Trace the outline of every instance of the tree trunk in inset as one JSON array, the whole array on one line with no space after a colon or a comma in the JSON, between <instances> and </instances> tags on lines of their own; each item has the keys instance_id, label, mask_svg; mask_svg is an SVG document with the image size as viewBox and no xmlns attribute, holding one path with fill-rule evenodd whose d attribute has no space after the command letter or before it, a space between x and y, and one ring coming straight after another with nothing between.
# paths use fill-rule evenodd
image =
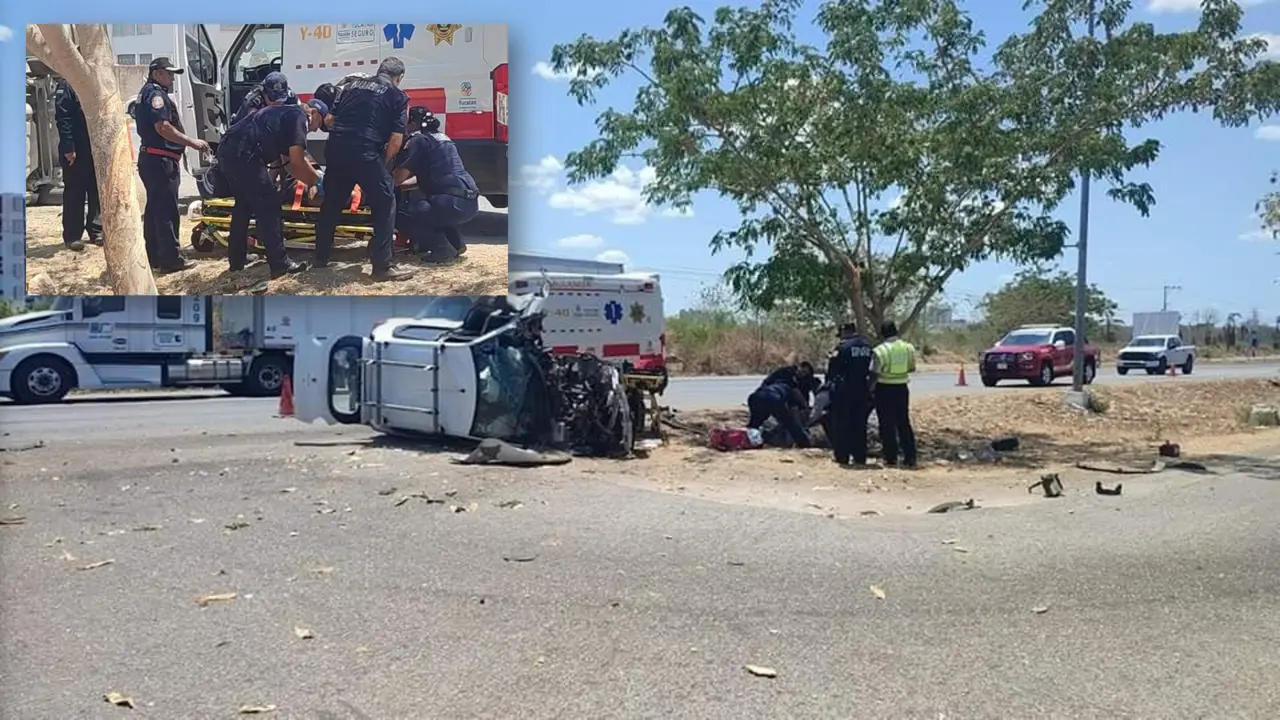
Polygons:
<instances>
[{"instance_id":1,"label":"tree trunk in inset","mask_svg":"<svg viewBox=\"0 0 1280 720\"><path fill-rule=\"evenodd\" d=\"M147 259L128 128L114 72L115 62L105 24L43 24L27 26L27 49L69 82L78 96L87 121L101 204L101 218L105 239L104 256L113 292L118 295L155 295L158 291Z\"/></svg>"}]
</instances>

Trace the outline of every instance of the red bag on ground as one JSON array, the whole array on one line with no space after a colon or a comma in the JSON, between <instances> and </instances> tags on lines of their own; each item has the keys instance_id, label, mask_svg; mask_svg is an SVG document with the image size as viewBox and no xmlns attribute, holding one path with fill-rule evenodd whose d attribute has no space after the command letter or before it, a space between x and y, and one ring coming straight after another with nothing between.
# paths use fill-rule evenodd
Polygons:
<instances>
[{"instance_id":1,"label":"red bag on ground","mask_svg":"<svg viewBox=\"0 0 1280 720\"><path fill-rule=\"evenodd\" d=\"M709 446L720 451L739 451L749 449L753 447L748 429L741 428L733 428L720 427L711 429L709 433Z\"/></svg>"}]
</instances>

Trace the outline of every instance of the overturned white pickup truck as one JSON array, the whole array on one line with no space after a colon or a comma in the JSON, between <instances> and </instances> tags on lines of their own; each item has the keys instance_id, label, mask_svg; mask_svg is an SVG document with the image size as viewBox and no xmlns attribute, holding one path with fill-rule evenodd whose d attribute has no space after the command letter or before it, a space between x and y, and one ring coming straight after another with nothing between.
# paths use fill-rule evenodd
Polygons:
<instances>
[{"instance_id":1,"label":"overturned white pickup truck","mask_svg":"<svg viewBox=\"0 0 1280 720\"><path fill-rule=\"evenodd\" d=\"M1117 372L1121 375L1125 375L1131 370L1145 370L1148 375L1166 374L1173 366L1186 375L1193 372L1197 352L1194 345L1183 344L1179 335L1167 335L1142 335L1134 337L1127 346L1119 351L1116 362Z\"/></svg>"}]
</instances>

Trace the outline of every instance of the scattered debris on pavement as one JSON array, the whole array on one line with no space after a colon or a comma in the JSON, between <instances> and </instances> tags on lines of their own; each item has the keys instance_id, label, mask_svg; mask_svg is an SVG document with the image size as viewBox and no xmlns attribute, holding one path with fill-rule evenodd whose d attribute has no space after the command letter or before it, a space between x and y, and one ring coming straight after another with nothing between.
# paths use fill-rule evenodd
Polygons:
<instances>
[{"instance_id":1,"label":"scattered debris on pavement","mask_svg":"<svg viewBox=\"0 0 1280 720\"><path fill-rule=\"evenodd\" d=\"M103 700L112 705L132 709L137 708L133 699L118 692L110 691L103 695Z\"/></svg>"},{"instance_id":2,"label":"scattered debris on pavement","mask_svg":"<svg viewBox=\"0 0 1280 720\"><path fill-rule=\"evenodd\" d=\"M43 440L38 440L31 443L15 446L0 446L0 452L21 452L45 448L46 444Z\"/></svg>"},{"instance_id":3,"label":"scattered debris on pavement","mask_svg":"<svg viewBox=\"0 0 1280 720\"><path fill-rule=\"evenodd\" d=\"M297 638L305 640L314 639L314 634L311 629L297 626L295 626L294 633Z\"/></svg>"},{"instance_id":4,"label":"scattered debris on pavement","mask_svg":"<svg viewBox=\"0 0 1280 720\"><path fill-rule=\"evenodd\" d=\"M1180 457L1181 453L1181 447L1179 444L1166 441L1159 446L1158 451L1159 456L1163 457L1176 458Z\"/></svg>"},{"instance_id":5,"label":"scattered debris on pavement","mask_svg":"<svg viewBox=\"0 0 1280 720\"><path fill-rule=\"evenodd\" d=\"M883 600L887 597L885 590L880 587L876 585L871 585L869 589L872 595L878 599Z\"/></svg>"},{"instance_id":6,"label":"scattered debris on pavement","mask_svg":"<svg viewBox=\"0 0 1280 720\"><path fill-rule=\"evenodd\" d=\"M1108 496L1120 496L1122 493L1122 484L1118 484L1113 488L1106 488L1099 480L1095 485L1095 492L1097 495Z\"/></svg>"},{"instance_id":7,"label":"scattered debris on pavement","mask_svg":"<svg viewBox=\"0 0 1280 720\"><path fill-rule=\"evenodd\" d=\"M778 673L776 669L770 667L748 664L744 666L747 672L754 676L766 678L776 678Z\"/></svg>"},{"instance_id":8,"label":"scattered debris on pavement","mask_svg":"<svg viewBox=\"0 0 1280 720\"><path fill-rule=\"evenodd\" d=\"M199 607L207 607L213 603L229 602L234 600L238 597L238 593L234 592L225 592L219 593L209 594L198 597L195 602Z\"/></svg>"},{"instance_id":9,"label":"scattered debris on pavement","mask_svg":"<svg viewBox=\"0 0 1280 720\"><path fill-rule=\"evenodd\" d=\"M925 512L928 514L935 514L946 513L956 511L972 510L978 508L974 499L971 498L965 501L957 501L945 502L934 506Z\"/></svg>"},{"instance_id":10,"label":"scattered debris on pavement","mask_svg":"<svg viewBox=\"0 0 1280 720\"><path fill-rule=\"evenodd\" d=\"M490 438L481 441L472 452L465 456L454 460L454 464L473 465L499 465L521 467L528 467L552 465L562 465L571 462L572 456L566 453L557 451L540 451L518 447L504 441Z\"/></svg>"},{"instance_id":11,"label":"scattered debris on pavement","mask_svg":"<svg viewBox=\"0 0 1280 720\"><path fill-rule=\"evenodd\" d=\"M505 562L524 563L532 562L537 559L538 555L534 553L513 553L502 556Z\"/></svg>"},{"instance_id":12,"label":"scattered debris on pavement","mask_svg":"<svg viewBox=\"0 0 1280 720\"><path fill-rule=\"evenodd\" d=\"M1075 464L1077 468L1091 471L1125 475L1148 474L1159 473L1166 469L1166 464L1159 460L1155 460L1147 467L1127 466L1111 463L1080 461Z\"/></svg>"},{"instance_id":13,"label":"scattered debris on pavement","mask_svg":"<svg viewBox=\"0 0 1280 720\"><path fill-rule=\"evenodd\" d=\"M261 714L273 712L277 710L277 706L273 704L251 704L249 705L245 705L239 708L239 714Z\"/></svg>"},{"instance_id":14,"label":"scattered debris on pavement","mask_svg":"<svg viewBox=\"0 0 1280 720\"><path fill-rule=\"evenodd\" d=\"M11 517L0 518L0 526L14 526L26 524L26 516L9 516Z\"/></svg>"},{"instance_id":15,"label":"scattered debris on pavement","mask_svg":"<svg viewBox=\"0 0 1280 720\"><path fill-rule=\"evenodd\" d=\"M1036 614L1044 614L1048 612L1049 608L1046 606L1036 606L1031 609L1032 612Z\"/></svg>"},{"instance_id":16,"label":"scattered debris on pavement","mask_svg":"<svg viewBox=\"0 0 1280 720\"><path fill-rule=\"evenodd\" d=\"M80 566L76 569L83 571L93 570L116 563L114 559L104 560L95 562Z\"/></svg>"},{"instance_id":17,"label":"scattered debris on pavement","mask_svg":"<svg viewBox=\"0 0 1280 720\"><path fill-rule=\"evenodd\" d=\"M1054 498L1061 497L1063 493L1063 485L1057 473L1050 473L1041 476L1039 480L1028 487L1028 493L1033 492L1036 488L1040 488L1046 498Z\"/></svg>"}]
</instances>

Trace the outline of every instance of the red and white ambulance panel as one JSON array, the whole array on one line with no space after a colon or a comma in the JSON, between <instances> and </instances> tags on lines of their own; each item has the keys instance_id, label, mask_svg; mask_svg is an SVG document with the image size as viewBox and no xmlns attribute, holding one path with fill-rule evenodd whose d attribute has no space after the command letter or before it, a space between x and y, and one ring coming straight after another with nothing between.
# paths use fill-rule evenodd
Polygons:
<instances>
[{"instance_id":1,"label":"red and white ambulance panel","mask_svg":"<svg viewBox=\"0 0 1280 720\"><path fill-rule=\"evenodd\" d=\"M271 71L283 71L301 100L309 99L320 84L335 83L348 74L358 72L375 73L382 60L393 55L405 63L406 73L400 87L408 94L411 106L424 106L441 119L442 130L454 140L465 165L486 197L497 207L507 206L508 181L507 158L508 126L508 34L506 25L376 23L362 24L343 23L310 25L246 25L229 49L224 63L228 116L237 109L244 96ZM309 135L309 150L322 163L325 133L319 132Z\"/></svg>"},{"instance_id":2,"label":"red and white ambulance panel","mask_svg":"<svg viewBox=\"0 0 1280 720\"><path fill-rule=\"evenodd\" d=\"M588 353L612 362L630 362L639 371L656 371L665 367L665 339L663 305L659 275L645 273L628 273L613 275L589 275L562 273L517 272L510 275L510 294L524 294L535 292L546 283L550 283L550 293L544 304L545 318L543 325L544 342L556 354Z\"/></svg>"}]
</instances>

